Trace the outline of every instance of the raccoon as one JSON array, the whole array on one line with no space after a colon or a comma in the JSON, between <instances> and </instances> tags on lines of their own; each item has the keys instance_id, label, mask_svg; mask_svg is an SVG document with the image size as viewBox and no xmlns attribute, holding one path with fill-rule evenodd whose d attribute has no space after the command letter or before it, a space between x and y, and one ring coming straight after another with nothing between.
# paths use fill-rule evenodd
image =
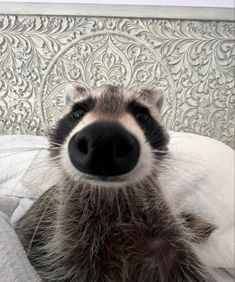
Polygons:
<instances>
[{"instance_id":1,"label":"raccoon","mask_svg":"<svg viewBox=\"0 0 235 282\"><path fill-rule=\"evenodd\" d=\"M160 121L160 111L163 101L162 95L153 89L145 89L138 92L128 90L122 87L106 85L89 90L72 84L66 91L66 105L64 114L49 134L50 148L50 161L55 168L60 171L61 179L36 201L29 211L16 223L16 230L31 263L36 269L43 281L106 282L151 282L214 281L192 250L190 243L189 229L193 230L194 219L188 214L185 226L178 216L172 213L161 192L165 188L158 185L158 173L162 160L168 156L167 146L169 137ZM199 233L208 236L212 230L206 225L201 225L206 232ZM53 168L51 173L53 178Z\"/></svg>"}]
</instances>

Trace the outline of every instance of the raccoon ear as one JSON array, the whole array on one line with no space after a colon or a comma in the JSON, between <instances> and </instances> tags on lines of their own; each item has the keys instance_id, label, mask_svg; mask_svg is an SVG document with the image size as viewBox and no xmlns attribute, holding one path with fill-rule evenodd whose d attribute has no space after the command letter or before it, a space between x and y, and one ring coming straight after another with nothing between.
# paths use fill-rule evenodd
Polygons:
<instances>
[{"instance_id":1,"label":"raccoon ear","mask_svg":"<svg viewBox=\"0 0 235 282\"><path fill-rule=\"evenodd\" d=\"M76 84L71 84L67 86L65 92L65 100L66 104L67 104L71 102L75 102L86 96L87 96L87 90L83 87L80 86Z\"/></svg>"},{"instance_id":2,"label":"raccoon ear","mask_svg":"<svg viewBox=\"0 0 235 282\"><path fill-rule=\"evenodd\" d=\"M160 112L163 105L164 99L164 97L162 89L144 89L143 92L145 98L147 102L151 104L152 105L154 104Z\"/></svg>"}]
</instances>

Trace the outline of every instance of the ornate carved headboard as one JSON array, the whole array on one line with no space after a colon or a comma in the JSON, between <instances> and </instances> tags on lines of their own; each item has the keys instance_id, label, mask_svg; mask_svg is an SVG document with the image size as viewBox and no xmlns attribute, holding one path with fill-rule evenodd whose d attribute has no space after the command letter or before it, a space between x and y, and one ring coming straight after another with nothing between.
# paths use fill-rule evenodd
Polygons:
<instances>
[{"instance_id":1,"label":"ornate carved headboard","mask_svg":"<svg viewBox=\"0 0 235 282\"><path fill-rule=\"evenodd\" d=\"M60 114L63 107L63 92L68 83L77 82L86 87L107 83L122 84L130 88L137 88L143 86L163 88L165 96L163 113L165 123L169 129L202 134L219 140L233 147L234 143L234 68L235 61L233 9L153 7L102 5L69 5L26 4L1 4L0 29L0 134L44 134L48 127Z\"/></svg>"}]
</instances>

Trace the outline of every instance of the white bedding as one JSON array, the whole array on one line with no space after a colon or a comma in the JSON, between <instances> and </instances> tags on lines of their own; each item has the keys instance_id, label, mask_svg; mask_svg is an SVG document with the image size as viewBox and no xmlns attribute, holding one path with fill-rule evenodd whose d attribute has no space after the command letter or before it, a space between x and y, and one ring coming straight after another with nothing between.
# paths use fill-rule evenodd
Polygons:
<instances>
[{"instance_id":1,"label":"white bedding","mask_svg":"<svg viewBox=\"0 0 235 282\"><path fill-rule=\"evenodd\" d=\"M55 183L57 178L51 178L48 169L47 161L48 153L47 149L48 147L48 143L46 138L41 136L29 136L25 135L17 136L6 136L0 136L0 210L7 212L11 222L13 223L19 219L39 196ZM12 202L18 203L14 206Z\"/></svg>"},{"instance_id":2,"label":"white bedding","mask_svg":"<svg viewBox=\"0 0 235 282\"><path fill-rule=\"evenodd\" d=\"M0 195L16 197L36 198L41 194L37 189L41 189L39 187L36 189L30 189L27 185L22 185L22 178L26 172L29 168L35 158L40 152L44 152L48 145L47 141L45 137L37 136L9 136L0 136Z\"/></svg>"},{"instance_id":3,"label":"white bedding","mask_svg":"<svg viewBox=\"0 0 235 282\"><path fill-rule=\"evenodd\" d=\"M208 242L202 246L193 246L198 255L205 263L214 268L219 268L224 267L233 273L234 263L234 151L226 145L212 139L192 134L178 133L171 132L171 141L169 147L172 157L166 164L168 170L164 170L160 176L160 180L164 188L163 192L169 204L175 212L179 212L183 209L189 212L195 213L217 226L217 231L213 234ZM46 163L48 142L45 137L27 136L0 136L0 211L4 212L12 223L21 217L34 201L39 196L56 182L57 176L52 177L48 173ZM1 231L0 236L1 248L5 248L4 245L7 241L4 234L15 232L10 226L6 226L7 222L1 219L1 224L5 226ZM224 272L217 275L217 281L235 281ZM22 275L22 280L18 280L14 278L10 280L2 280L2 275L0 281L38 281L36 280L26 280ZM5 266L0 260L0 274ZM16 258L8 253L8 258L10 261ZM11 234L11 240L15 240L15 235ZM20 253L26 259L25 255L21 249ZM19 247L19 241L16 245Z\"/></svg>"}]
</instances>

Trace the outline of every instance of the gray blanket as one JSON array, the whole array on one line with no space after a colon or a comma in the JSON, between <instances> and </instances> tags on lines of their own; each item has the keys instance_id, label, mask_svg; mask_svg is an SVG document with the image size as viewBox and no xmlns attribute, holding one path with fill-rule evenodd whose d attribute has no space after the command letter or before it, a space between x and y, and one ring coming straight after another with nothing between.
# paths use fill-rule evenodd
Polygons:
<instances>
[{"instance_id":1,"label":"gray blanket","mask_svg":"<svg viewBox=\"0 0 235 282\"><path fill-rule=\"evenodd\" d=\"M41 281L41 280L34 269L31 265L28 260L25 252L14 230L11 226L5 214L0 212L0 252L1 256L0 261L0 282L37 282Z\"/></svg>"}]
</instances>

